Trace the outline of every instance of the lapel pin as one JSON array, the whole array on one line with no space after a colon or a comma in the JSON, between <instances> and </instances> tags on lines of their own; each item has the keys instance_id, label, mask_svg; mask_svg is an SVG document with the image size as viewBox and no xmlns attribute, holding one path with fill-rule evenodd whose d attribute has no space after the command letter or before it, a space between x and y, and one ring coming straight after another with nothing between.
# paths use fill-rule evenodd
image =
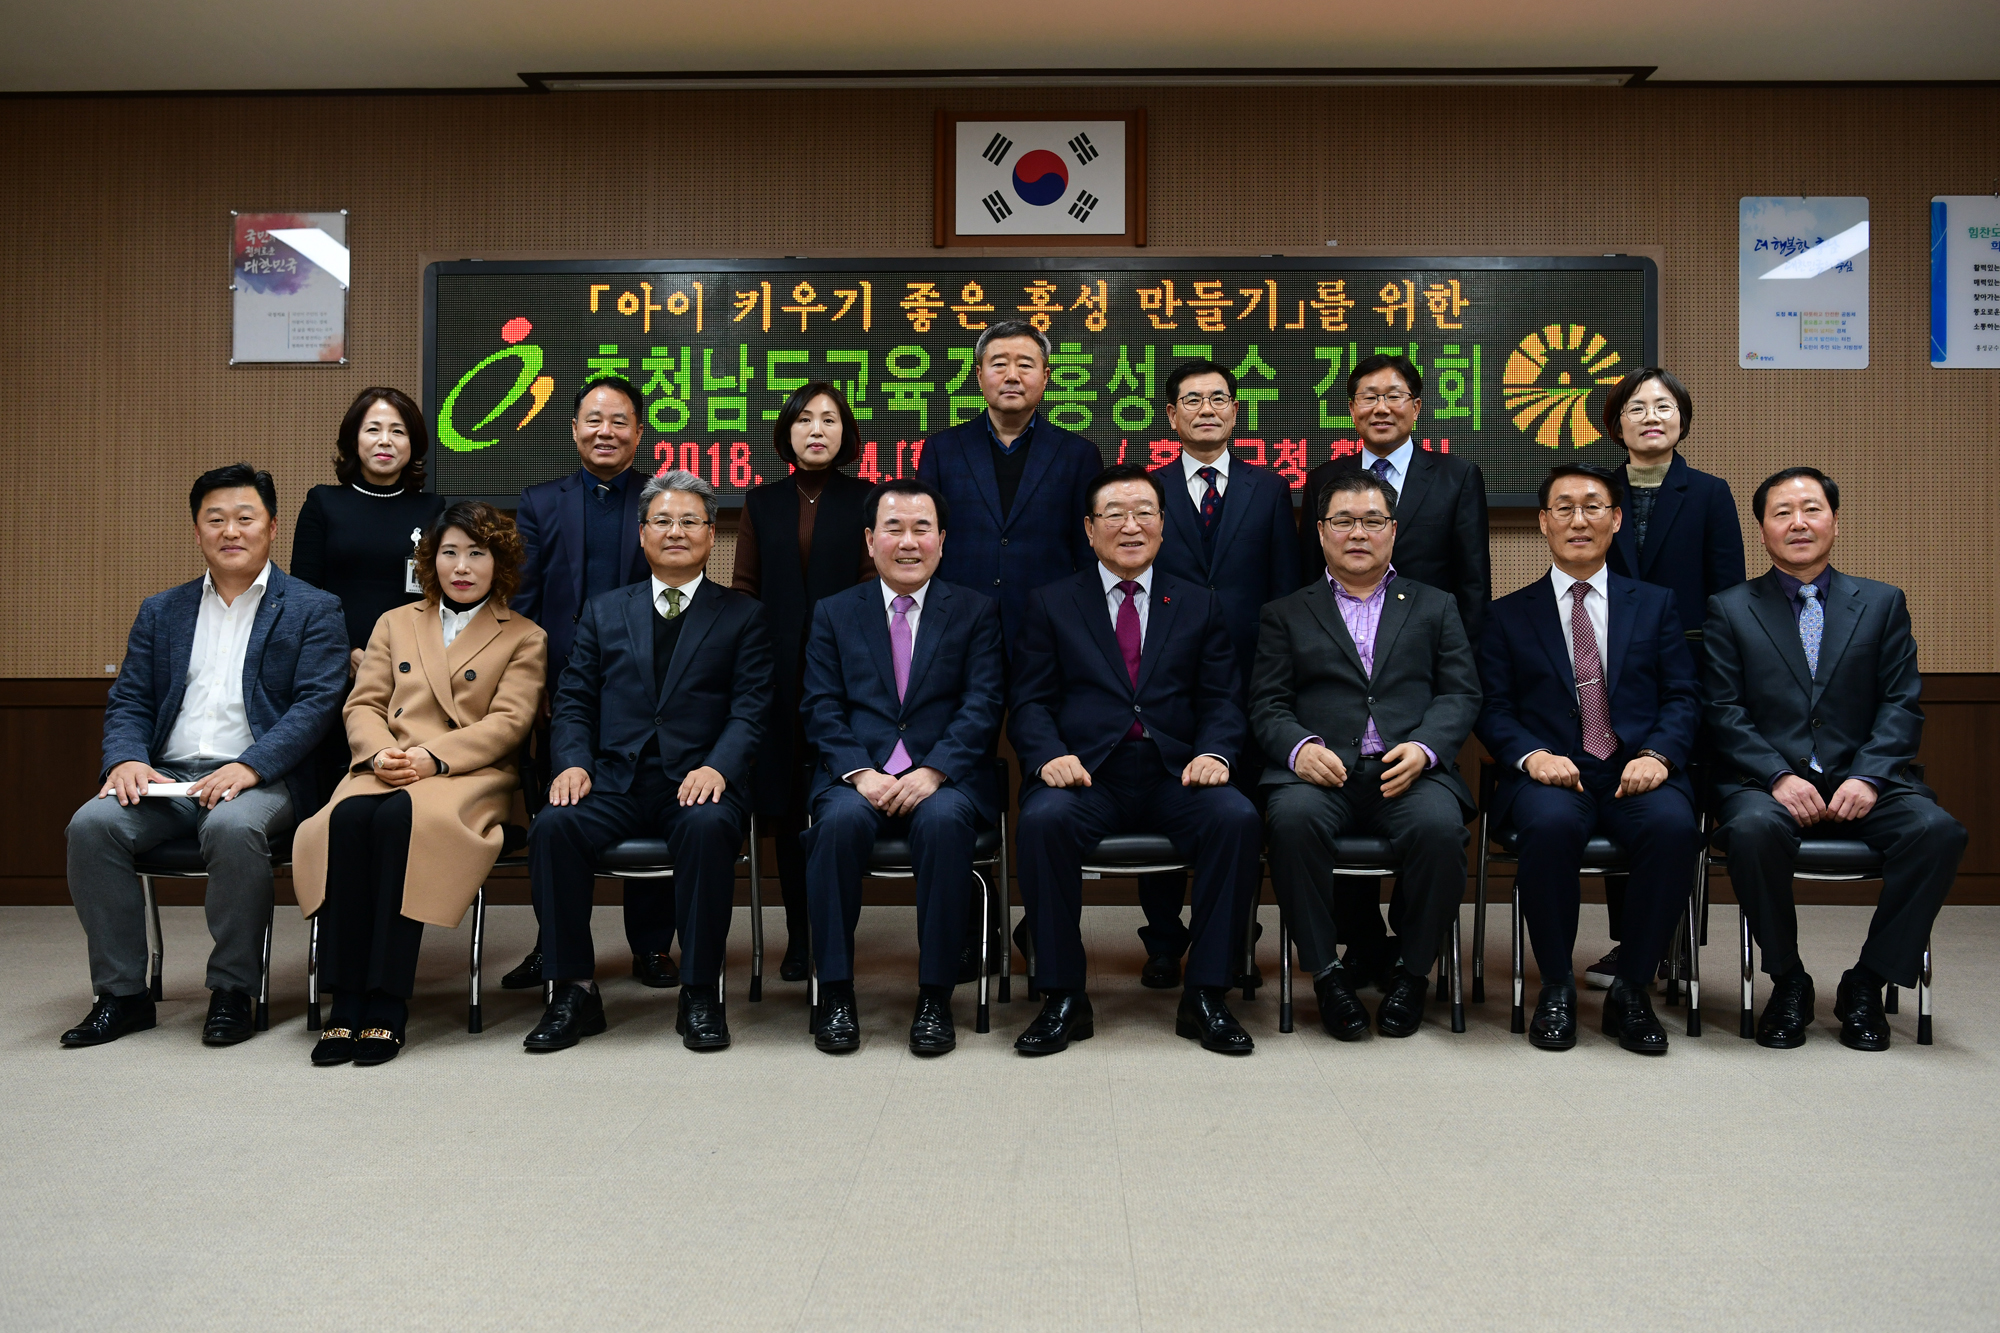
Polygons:
<instances>
[{"instance_id":1,"label":"lapel pin","mask_svg":"<svg viewBox=\"0 0 2000 1333\"><path fill-rule=\"evenodd\" d=\"M1398 600L1405 600L1405 594L1400 593L1397 594Z\"/></svg>"}]
</instances>

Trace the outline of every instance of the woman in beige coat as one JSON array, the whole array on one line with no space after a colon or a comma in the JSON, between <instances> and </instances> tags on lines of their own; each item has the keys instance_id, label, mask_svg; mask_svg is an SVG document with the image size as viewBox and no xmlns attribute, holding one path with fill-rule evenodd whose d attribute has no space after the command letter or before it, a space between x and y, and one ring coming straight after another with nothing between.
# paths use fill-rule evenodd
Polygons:
<instances>
[{"instance_id":1,"label":"woman in beige coat","mask_svg":"<svg viewBox=\"0 0 2000 1333\"><path fill-rule=\"evenodd\" d=\"M520 785L516 757L533 724L545 685L546 635L537 625L505 608L519 581L523 545L510 518L482 502L461 502L446 508L420 540L415 564L425 599L384 613L375 625L344 714L352 765L325 808L300 825L294 841L294 885L303 913L320 917L320 967L333 996L330 1022L311 1054L314 1065L385 1063L401 1049L423 925L457 926L503 848L503 827Z\"/></svg>"}]
</instances>

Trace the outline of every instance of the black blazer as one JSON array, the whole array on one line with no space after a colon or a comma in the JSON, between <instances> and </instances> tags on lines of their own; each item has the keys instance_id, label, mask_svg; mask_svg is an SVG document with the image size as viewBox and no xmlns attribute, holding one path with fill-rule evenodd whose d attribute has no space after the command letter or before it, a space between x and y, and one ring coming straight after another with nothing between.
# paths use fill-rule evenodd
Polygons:
<instances>
[{"instance_id":1,"label":"black blazer","mask_svg":"<svg viewBox=\"0 0 2000 1333\"><path fill-rule=\"evenodd\" d=\"M548 670L553 683L567 660L584 610L586 480L593 486L597 479L580 468L567 476L526 488L521 495L514 520L524 545L520 587L509 600L509 609L539 624L548 634ZM643 471L628 470L620 522L626 535L620 542L620 572L623 585L649 582L649 569L639 543L639 495L647 478Z\"/></svg>"},{"instance_id":2,"label":"black blazer","mask_svg":"<svg viewBox=\"0 0 2000 1333\"><path fill-rule=\"evenodd\" d=\"M616 793L629 791L643 749L656 737L665 774L676 782L696 767L713 766L744 799L771 699L772 656L763 608L756 600L705 579L688 606L662 690L654 695L651 579L594 598L583 608L569 662L557 681L551 728L553 773L580 766L590 774L594 788Z\"/></svg>"},{"instance_id":3,"label":"black blazer","mask_svg":"<svg viewBox=\"0 0 2000 1333\"><path fill-rule=\"evenodd\" d=\"M1136 688L1116 639L1098 565L1032 592L1012 659L1013 677L1008 733L1024 768L1023 792L1040 783L1039 770L1051 760L1071 753L1095 773L1137 720L1143 723L1169 768L1177 772L1200 753L1229 759L1240 754L1247 732L1232 649L1217 596L1155 570Z\"/></svg>"},{"instance_id":4,"label":"black blazer","mask_svg":"<svg viewBox=\"0 0 2000 1333\"><path fill-rule=\"evenodd\" d=\"M855 585L863 562L863 535L868 521L864 503L873 485L834 469L826 474L815 515L811 548L802 574L798 538L800 496L794 475L756 487L746 494L745 506L757 538L760 575L759 599L764 604L773 652L772 702L757 760L756 808L761 815L777 815L787 806L794 768L804 758L797 751L801 689L808 632L818 600Z\"/></svg>"},{"instance_id":5,"label":"black blazer","mask_svg":"<svg viewBox=\"0 0 2000 1333\"><path fill-rule=\"evenodd\" d=\"M867 768L883 769L900 740L914 765L935 768L967 795L985 819L995 820L1004 798L993 759L1004 703L1004 663L997 603L981 594L933 579L927 590L912 653L906 697L897 699L887 612L880 581L869 581L824 599L815 610L807 653L803 703L806 737L819 754L812 794L840 785L844 774Z\"/></svg>"},{"instance_id":6,"label":"black blazer","mask_svg":"<svg viewBox=\"0 0 2000 1333\"><path fill-rule=\"evenodd\" d=\"M1474 803L1455 765L1479 710L1480 695L1475 661L1451 596L1400 576L1389 586L1377 632L1373 676L1363 671L1360 657L1325 576L1263 609L1255 674L1251 686L1251 725L1269 762L1262 780L1267 786L1303 782L1285 763L1299 742L1316 735L1351 769L1357 765L1366 723L1371 716L1387 749L1412 740L1429 747L1440 761L1425 777L1443 782L1457 797L1467 820L1475 813Z\"/></svg>"},{"instance_id":7,"label":"black blazer","mask_svg":"<svg viewBox=\"0 0 2000 1333\"><path fill-rule=\"evenodd\" d=\"M1517 767L1526 755L1540 748L1571 759L1584 753L1573 661L1562 632L1561 618L1569 608L1557 604L1552 578L1548 575L1495 602L1478 654L1485 700L1476 731L1499 765L1494 814L1501 822L1519 791L1533 781ZM1667 784L1683 791L1693 805L1695 795L1685 771L1698 730L1699 710L1694 664L1668 590L1613 574L1607 577L1606 682L1611 724L1621 748L1611 761L1621 767L1645 748L1660 752L1675 766Z\"/></svg>"},{"instance_id":8,"label":"black blazer","mask_svg":"<svg viewBox=\"0 0 2000 1333\"><path fill-rule=\"evenodd\" d=\"M1236 652L1239 679L1246 687L1254 669L1261 607L1299 587L1297 539L1289 482L1272 470L1232 457L1211 558L1201 539L1198 511L1190 496L1181 459L1177 458L1155 470L1166 489L1164 540L1155 566L1178 580L1203 586L1221 598L1225 626Z\"/></svg>"},{"instance_id":9,"label":"black blazer","mask_svg":"<svg viewBox=\"0 0 2000 1333\"><path fill-rule=\"evenodd\" d=\"M1663 587L1671 591L1682 630L1697 633L1703 628L1708 597L1746 581L1745 555L1738 515L1728 483L1721 478L1693 468L1677 452L1659 491L1649 520L1647 541L1641 550L1631 505L1629 474L1623 465L1616 474L1625 494L1624 517L1607 559L1613 573Z\"/></svg>"},{"instance_id":10,"label":"black blazer","mask_svg":"<svg viewBox=\"0 0 2000 1333\"><path fill-rule=\"evenodd\" d=\"M1794 613L1773 571L1710 598L1705 626L1704 716L1717 758L1717 787L1722 793L1743 786L1765 789L1786 771L1811 779L1810 760L1816 753L1826 777L1837 782L1851 776L1872 778L1885 790L1916 785L1905 771L1920 748L1923 721L1916 647L1903 591L1891 585L1834 571L1825 600L1825 622L1817 677L1809 672Z\"/></svg>"},{"instance_id":11,"label":"black blazer","mask_svg":"<svg viewBox=\"0 0 2000 1333\"><path fill-rule=\"evenodd\" d=\"M1450 593L1455 599L1467 637L1476 646L1482 634L1491 597L1491 583L1486 492L1480 467L1463 456L1428 451L1419 445L1413 452L1408 475L1397 503L1397 532L1393 562L1400 576ZM1326 569L1317 523L1320 491L1335 473L1371 461L1365 451L1358 459L1350 455L1318 466L1307 477L1299 520L1302 580L1306 585L1324 577Z\"/></svg>"}]
</instances>

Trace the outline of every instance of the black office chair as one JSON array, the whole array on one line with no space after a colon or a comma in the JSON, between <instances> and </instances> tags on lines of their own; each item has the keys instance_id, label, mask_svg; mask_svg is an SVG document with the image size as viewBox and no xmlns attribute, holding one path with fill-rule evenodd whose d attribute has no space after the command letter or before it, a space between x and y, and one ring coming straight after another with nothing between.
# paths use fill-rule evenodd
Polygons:
<instances>
[{"instance_id":1,"label":"black office chair","mask_svg":"<svg viewBox=\"0 0 2000 1333\"><path fill-rule=\"evenodd\" d=\"M1803 837L1794 868L1794 879L1815 882L1858 882L1881 880L1884 858L1860 839L1817 836L1809 831ZM1739 909L1740 930L1741 1005L1739 1019L1739 1037L1747 1039L1755 1037L1753 943L1748 915ZM1923 952L1918 991L1918 1045L1933 1045L1932 947L1928 938ZM1702 859L1703 874L1728 868L1727 856L1710 848ZM1885 990L1884 1007L1889 1014L1899 1012L1898 989L1893 983Z\"/></svg>"},{"instance_id":2,"label":"black office chair","mask_svg":"<svg viewBox=\"0 0 2000 1333\"><path fill-rule=\"evenodd\" d=\"M1336 876L1375 879L1394 878L1400 871L1392 843L1386 838L1366 836L1336 838L1334 860L1329 869ZM1451 996L1451 1030L1458 1034L1466 1031L1461 950L1462 935L1459 914L1455 908L1439 950L1437 993L1442 996L1448 988ZM1294 1032L1292 957L1289 924L1281 908L1279 937L1280 959L1280 1033Z\"/></svg>"},{"instance_id":3,"label":"black office chair","mask_svg":"<svg viewBox=\"0 0 2000 1333\"><path fill-rule=\"evenodd\" d=\"M156 878L207 879L208 872L197 836L170 839L135 857L134 870L141 878L149 945L148 988L155 1003L163 999L164 940L154 882ZM272 916L268 909L262 937L259 987L255 1005L255 1030L268 1030ZM289 837L271 850L274 871L290 865Z\"/></svg>"}]
</instances>

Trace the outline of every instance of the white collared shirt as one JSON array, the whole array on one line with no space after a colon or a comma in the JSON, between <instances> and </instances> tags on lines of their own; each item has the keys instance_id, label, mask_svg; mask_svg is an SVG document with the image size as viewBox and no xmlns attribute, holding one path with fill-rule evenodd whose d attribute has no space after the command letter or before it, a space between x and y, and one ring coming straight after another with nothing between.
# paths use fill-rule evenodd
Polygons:
<instances>
[{"instance_id":1,"label":"white collared shirt","mask_svg":"<svg viewBox=\"0 0 2000 1333\"><path fill-rule=\"evenodd\" d=\"M1205 464L1183 449L1181 456L1187 488L1190 498L1198 512L1205 497L1208 485L1207 480L1196 475L1202 467L1213 467L1218 473L1215 484L1218 495L1226 495L1228 487L1232 454L1227 446L1213 463Z\"/></svg>"},{"instance_id":2,"label":"white collared shirt","mask_svg":"<svg viewBox=\"0 0 2000 1333\"><path fill-rule=\"evenodd\" d=\"M1106 602L1115 634L1119 612L1126 600L1124 592L1117 587L1124 577L1114 572L1100 562L1100 575L1106 595ZM1142 652L1149 619L1150 594L1154 567L1150 566L1133 580L1142 589L1135 599L1140 631L1140 637Z\"/></svg>"},{"instance_id":3,"label":"white collared shirt","mask_svg":"<svg viewBox=\"0 0 2000 1333\"><path fill-rule=\"evenodd\" d=\"M441 603L440 610L444 645L448 648L485 604L487 599L482 600L465 612L457 612Z\"/></svg>"},{"instance_id":4,"label":"white collared shirt","mask_svg":"<svg viewBox=\"0 0 2000 1333\"><path fill-rule=\"evenodd\" d=\"M163 763L195 770L232 762L251 747L255 740L247 719L243 688L244 663L255 619L268 586L272 566L268 560L252 585L227 606L214 586L212 575L205 574L181 707L166 744Z\"/></svg>"},{"instance_id":5,"label":"white collared shirt","mask_svg":"<svg viewBox=\"0 0 2000 1333\"><path fill-rule=\"evenodd\" d=\"M651 576L652 602L656 613L665 618L668 607L668 600L665 595L669 587L677 586L682 594L680 612L684 615L691 606L695 595L704 578L704 574L698 573L690 582L680 585L667 585L656 575Z\"/></svg>"},{"instance_id":6,"label":"white collared shirt","mask_svg":"<svg viewBox=\"0 0 2000 1333\"><path fill-rule=\"evenodd\" d=\"M1591 591L1584 596L1585 611L1590 620L1599 653L1598 678L1602 680L1605 669L1605 655L1608 651L1608 566L1601 566L1586 582ZM1570 658L1574 665L1576 655L1571 619L1573 603L1571 590L1579 581L1552 565L1550 573L1557 604L1558 619Z\"/></svg>"},{"instance_id":7,"label":"white collared shirt","mask_svg":"<svg viewBox=\"0 0 2000 1333\"><path fill-rule=\"evenodd\" d=\"M906 616L913 646L931 581L927 580L919 589L909 594L914 600L915 604L908 612ZM878 579L883 598L888 623L893 627L894 617L893 601L900 595L886 581Z\"/></svg>"},{"instance_id":8,"label":"white collared shirt","mask_svg":"<svg viewBox=\"0 0 2000 1333\"><path fill-rule=\"evenodd\" d=\"M1403 443L1386 456L1389 467L1387 481L1394 489L1399 501L1402 497L1409 471L1416 448L1414 438L1406 437ZM1358 466L1372 474L1376 462L1383 457L1364 447Z\"/></svg>"}]
</instances>

